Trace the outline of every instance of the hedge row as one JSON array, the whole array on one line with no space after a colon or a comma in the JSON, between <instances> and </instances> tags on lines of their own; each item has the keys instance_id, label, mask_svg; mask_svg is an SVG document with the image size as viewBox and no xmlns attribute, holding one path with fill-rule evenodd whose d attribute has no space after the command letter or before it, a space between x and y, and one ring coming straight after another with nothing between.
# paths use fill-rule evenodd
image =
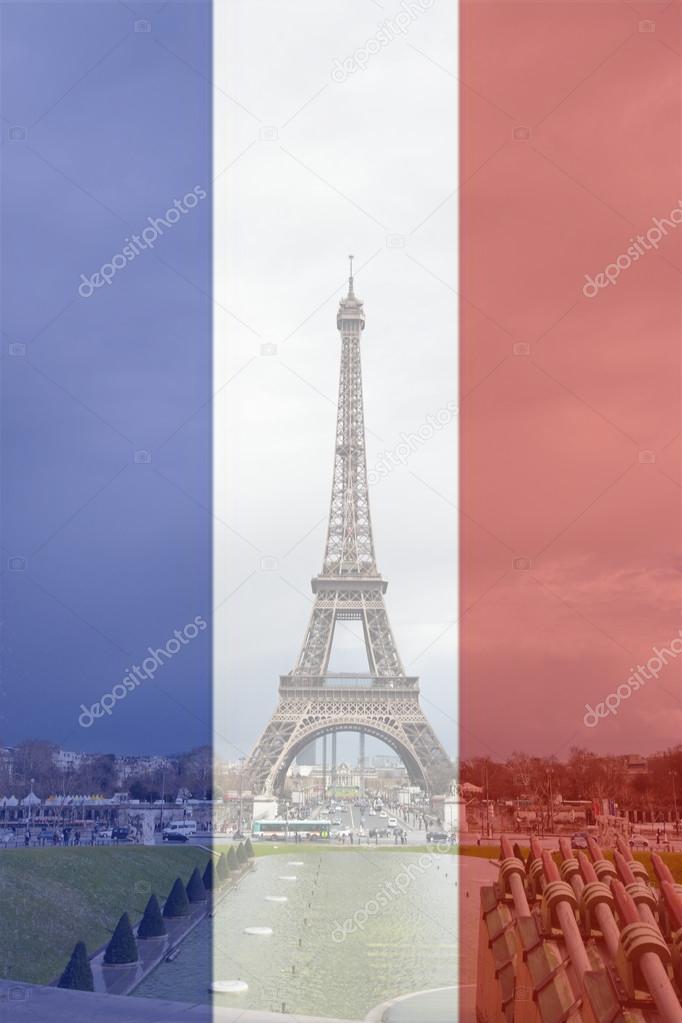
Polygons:
<instances>
[{"instance_id":1,"label":"hedge row","mask_svg":"<svg viewBox=\"0 0 682 1023\"><path fill-rule=\"evenodd\" d=\"M156 894L150 896L137 929L137 939L144 940L161 937L167 934L165 920L189 915L191 903L199 903L208 899L207 893L218 887L229 878L231 872L240 870L254 855L249 838L245 843L240 843L236 851L231 845L227 854L221 853L215 862L209 858L202 876L196 866L186 886L177 878L165 902L162 913ZM120 918L105 951L104 960L105 964L134 964L140 959L137 944L127 911ZM75 990L94 991L94 981L85 943L78 941L58 983L59 987Z\"/></svg>"}]
</instances>

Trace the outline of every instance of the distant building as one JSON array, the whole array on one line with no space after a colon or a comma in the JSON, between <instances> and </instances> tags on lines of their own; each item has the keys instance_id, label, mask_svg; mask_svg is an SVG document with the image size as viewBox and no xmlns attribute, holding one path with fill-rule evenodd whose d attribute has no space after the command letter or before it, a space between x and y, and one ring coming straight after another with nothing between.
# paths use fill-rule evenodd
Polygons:
<instances>
[{"instance_id":1,"label":"distant building","mask_svg":"<svg viewBox=\"0 0 682 1023\"><path fill-rule=\"evenodd\" d=\"M169 757L159 755L143 756L126 755L115 757L115 764L116 776L119 784L123 784L128 778L171 769L174 764Z\"/></svg>"},{"instance_id":2,"label":"distant building","mask_svg":"<svg viewBox=\"0 0 682 1023\"><path fill-rule=\"evenodd\" d=\"M4 768L10 777L12 776L13 772L15 755L16 751L14 747L0 747L0 767Z\"/></svg>"},{"instance_id":3,"label":"distant building","mask_svg":"<svg viewBox=\"0 0 682 1023\"><path fill-rule=\"evenodd\" d=\"M398 756L389 754L380 754L372 757L371 763L374 768L379 769L397 769L402 768L403 764Z\"/></svg>"},{"instance_id":4,"label":"distant building","mask_svg":"<svg viewBox=\"0 0 682 1023\"><path fill-rule=\"evenodd\" d=\"M77 770L93 755L58 749L53 753L53 761L56 767L63 771L70 770Z\"/></svg>"},{"instance_id":5,"label":"distant building","mask_svg":"<svg viewBox=\"0 0 682 1023\"><path fill-rule=\"evenodd\" d=\"M648 763L646 759L639 755L631 754L626 757L626 765L628 776L640 776L648 774Z\"/></svg>"}]
</instances>

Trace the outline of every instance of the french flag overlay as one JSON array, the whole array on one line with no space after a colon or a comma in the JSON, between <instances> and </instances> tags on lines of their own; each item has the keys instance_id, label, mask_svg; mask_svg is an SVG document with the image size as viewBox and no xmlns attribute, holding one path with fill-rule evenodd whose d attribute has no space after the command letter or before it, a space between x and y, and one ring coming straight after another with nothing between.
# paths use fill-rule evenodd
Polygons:
<instances>
[{"instance_id":1,"label":"french flag overlay","mask_svg":"<svg viewBox=\"0 0 682 1023\"><path fill-rule=\"evenodd\" d=\"M528 799L526 764L555 757L554 790L570 795L560 762L584 760L586 771L581 793L593 819L648 805L671 823L677 813L672 760L656 795L650 760L648 779L599 775L594 758L627 754L647 774L646 758L679 745L682 708L680 403L682 228L682 23L679 3L463 3L461 7L462 148L461 153L461 558L461 754L470 762L507 763L507 799ZM475 936L478 907L462 906L462 935ZM475 954L468 942L461 981L475 982ZM542 807L550 806L552 777L542 770ZM495 787L492 766L475 781Z\"/></svg>"},{"instance_id":2,"label":"french flag overlay","mask_svg":"<svg viewBox=\"0 0 682 1023\"><path fill-rule=\"evenodd\" d=\"M187 887L204 898L198 909L185 892L193 869L211 869L208 848L161 848L163 824L193 815L187 803L175 805L176 793L211 799L212 701L212 196L211 3L2 3L0 13L2 136L0 313L2 320L0 474L2 623L0 711L0 870L4 921L0 938L0 1000L18 1002L25 1019L100 1018L105 1000L122 1019L148 1019L124 998L206 913L206 896L200 873ZM211 929L206 923L196 936L194 977L207 993L211 970ZM170 840L193 836L190 826Z\"/></svg>"}]
</instances>

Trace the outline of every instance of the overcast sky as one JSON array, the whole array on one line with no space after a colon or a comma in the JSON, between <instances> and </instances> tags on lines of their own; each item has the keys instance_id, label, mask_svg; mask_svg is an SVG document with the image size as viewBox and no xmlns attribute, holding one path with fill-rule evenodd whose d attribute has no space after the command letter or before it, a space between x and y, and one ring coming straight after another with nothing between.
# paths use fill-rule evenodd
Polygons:
<instances>
[{"instance_id":1,"label":"overcast sky","mask_svg":"<svg viewBox=\"0 0 682 1023\"><path fill-rule=\"evenodd\" d=\"M247 0L217 6L215 17L215 381L215 721L217 754L231 758L248 753L276 707L278 678L293 668L304 636L311 604L310 579L321 567L330 494L340 346L334 318L347 276L347 253L356 256L356 292L364 301L367 322L362 347L369 469L438 413L445 424L370 490L378 568L388 580L387 607L406 671L421 675L423 708L448 751L456 752L456 444L457 440L456 263L456 146L455 13L453 5L437 2L425 9L369 0L283 5L275 0ZM351 629L340 631L336 666L350 668L357 638Z\"/></svg>"}]
</instances>

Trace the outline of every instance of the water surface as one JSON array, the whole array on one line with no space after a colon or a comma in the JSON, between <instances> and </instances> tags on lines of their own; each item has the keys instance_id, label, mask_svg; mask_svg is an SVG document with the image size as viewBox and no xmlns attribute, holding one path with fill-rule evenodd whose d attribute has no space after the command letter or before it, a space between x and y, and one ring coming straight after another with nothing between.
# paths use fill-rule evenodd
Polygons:
<instances>
[{"instance_id":1,"label":"water surface","mask_svg":"<svg viewBox=\"0 0 682 1023\"><path fill-rule=\"evenodd\" d=\"M209 1002L213 996L215 1005L326 1016L360 1020L377 1004L410 992L456 984L456 859L447 855L355 850L272 855L257 859L256 866L220 904L212 921L205 921L188 937L176 962L162 965L134 992L142 996ZM246 994L210 996L208 960L213 955L213 980L245 980L250 987ZM248 927L272 928L272 936L243 933ZM287 897L285 903L266 900L271 895Z\"/></svg>"}]
</instances>

